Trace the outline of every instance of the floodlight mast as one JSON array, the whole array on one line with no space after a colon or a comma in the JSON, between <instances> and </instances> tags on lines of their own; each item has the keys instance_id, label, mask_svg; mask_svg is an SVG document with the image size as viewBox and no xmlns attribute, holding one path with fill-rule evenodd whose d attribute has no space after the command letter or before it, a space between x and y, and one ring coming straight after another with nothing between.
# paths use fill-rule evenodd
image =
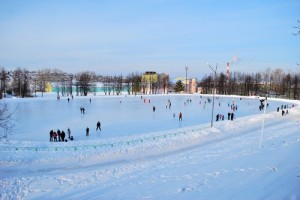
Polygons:
<instances>
[{"instance_id":1,"label":"floodlight mast","mask_svg":"<svg viewBox=\"0 0 300 200\"><path fill-rule=\"evenodd\" d=\"M262 147L262 143L264 130L265 122L265 118L267 103L267 96L266 96L263 102L264 102L264 110L263 117L262 128L261 132L260 145L260 150Z\"/></svg>"},{"instance_id":2,"label":"floodlight mast","mask_svg":"<svg viewBox=\"0 0 300 200\"><path fill-rule=\"evenodd\" d=\"M214 73L214 81L213 79L214 87L213 97L212 108L211 123L211 127L213 127L213 117L214 113L213 115L214 111L214 102L216 90L215 83L216 79L217 69L218 64L217 63L215 69L213 69L207 62L207 64L211 69Z\"/></svg>"}]
</instances>

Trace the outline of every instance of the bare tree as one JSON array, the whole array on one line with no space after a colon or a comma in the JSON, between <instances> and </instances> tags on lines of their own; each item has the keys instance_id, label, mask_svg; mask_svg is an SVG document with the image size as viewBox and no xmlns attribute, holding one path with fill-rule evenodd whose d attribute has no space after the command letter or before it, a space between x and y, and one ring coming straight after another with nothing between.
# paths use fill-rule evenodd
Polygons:
<instances>
[{"instance_id":1,"label":"bare tree","mask_svg":"<svg viewBox=\"0 0 300 200\"><path fill-rule=\"evenodd\" d=\"M29 97L30 95L30 78L29 71L25 69L21 70L20 67L13 72L13 89L14 93L20 97L24 98L25 97Z\"/></svg>"},{"instance_id":2,"label":"bare tree","mask_svg":"<svg viewBox=\"0 0 300 200\"><path fill-rule=\"evenodd\" d=\"M51 77L51 70L49 69L44 69L37 71L36 78L38 90L42 93L42 98L43 96L43 94L46 90L46 84L52 80Z\"/></svg>"},{"instance_id":3,"label":"bare tree","mask_svg":"<svg viewBox=\"0 0 300 200\"><path fill-rule=\"evenodd\" d=\"M125 77L124 82L126 86L125 85L128 95L130 95L131 94L133 82L133 78L134 74L132 73L130 74L129 74Z\"/></svg>"},{"instance_id":4,"label":"bare tree","mask_svg":"<svg viewBox=\"0 0 300 200\"><path fill-rule=\"evenodd\" d=\"M0 71L0 99L2 99L3 98L3 94L5 98L6 92L6 90L8 85L9 77L9 73L11 72L7 72L4 68L1 68Z\"/></svg>"},{"instance_id":5,"label":"bare tree","mask_svg":"<svg viewBox=\"0 0 300 200\"><path fill-rule=\"evenodd\" d=\"M300 76L299 74L295 74L293 78L293 85L294 83L293 91L293 98L295 99L299 99L299 89L298 87L300 86L299 84L300 80Z\"/></svg>"},{"instance_id":6,"label":"bare tree","mask_svg":"<svg viewBox=\"0 0 300 200\"><path fill-rule=\"evenodd\" d=\"M95 72L86 71L84 72L78 73L76 76L76 80L78 84L80 94L86 96L90 91L91 93L93 86L94 88L95 80L97 80L97 77L95 73Z\"/></svg>"},{"instance_id":7,"label":"bare tree","mask_svg":"<svg viewBox=\"0 0 300 200\"><path fill-rule=\"evenodd\" d=\"M137 72L133 75L132 88L132 93L136 93L134 94L140 93L142 88L142 84L141 81L142 83L142 78L141 74L138 74Z\"/></svg>"},{"instance_id":8,"label":"bare tree","mask_svg":"<svg viewBox=\"0 0 300 200\"><path fill-rule=\"evenodd\" d=\"M108 88L108 94L111 95L111 92L114 90L113 86L114 88L113 83L113 77L112 76L108 76L107 81L107 86L108 84L107 90Z\"/></svg>"},{"instance_id":9,"label":"bare tree","mask_svg":"<svg viewBox=\"0 0 300 200\"><path fill-rule=\"evenodd\" d=\"M2 102L0 105L0 141L6 140L10 134L11 135L13 133L15 125L14 122L15 120L13 116L15 112L18 108L18 106L15 110L11 111L13 112L9 111L8 106L5 102Z\"/></svg>"},{"instance_id":10,"label":"bare tree","mask_svg":"<svg viewBox=\"0 0 300 200\"><path fill-rule=\"evenodd\" d=\"M290 73L288 73L288 74L284 76L282 81L281 84L280 90L280 94L285 95L289 98L291 98L292 82L292 77Z\"/></svg>"},{"instance_id":11,"label":"bare tree","mask_svg":"<svg viewBox=\"0 0 300 200\"><path fill-rule=\"evenodd\" d=\"M169 75L165 74L162 74L162 84L163 92L164 94L168 93L168 88L170 84L169 83Z\"/></svg>"},{"instance_id":12,"label":"bare tree","mask_svg":"<svg viewBox=\"0 0 300 200\"><path fill-rule=\"evenodd\" d=\"M226 78L225 74L221 72L219 76L218 83L217 82L218 86L217 84L218 90L219 92L217 93L221 94L225 94L225 88Z\"/></svg>"},{"instance_id":13,"label":"bare tree","mask_svg":"<svg viewBox=\"0 0 300 200\"><path fill-rule=\"evenodd\" d=\"M213 80L212 76L204 76L199 85L203 88L203 92L207 94L211 93L213 86Z\"/></svg>"},{"instance_id":14,"label":"bare tree","mask_svg":"<svg viewBox=\"0 0 300 200\"><path fill-rule=\"evenodd\" d=\"M294 27L296 29L296 33L293 33L293 35L298 36L296 35L300 35L300 24L300 20L297 20L299 24L299 25Z\"/></svg>"},{"instance_id":15,"label":"bare tree","mask_svg":"<svg viewBox=\"0 0 300 200\"><path fill-rule=\"evenodd\" d=\"M259 88L262 79L262 75L260 73L256 73L255 75L254 82L255 86L254 84L254 91L255 93L253 94L257 95L260 90L260 86Z\"/></svg>"},{"instance_id":16,"label":"bare tree","mask_svg":"<svg viewBox=\"0 0 300 200\"><path fill-rule=\"evenodd\" d=\"M116 77L116 91L117 95L120 95L122 93L123 89L123 77L124 76L120 75Z\"/></svg>"},{"instance_id":17,"label":"bare tree","mask_svg":"<svg viewBox=\"0 0 300 200\"><path fill-rule=\"evenodd\" d=\"M103 87L104 94L107 95L108 91L108 76L103 76L101 79L101 80Z\"/></svg>"}]
</instances>

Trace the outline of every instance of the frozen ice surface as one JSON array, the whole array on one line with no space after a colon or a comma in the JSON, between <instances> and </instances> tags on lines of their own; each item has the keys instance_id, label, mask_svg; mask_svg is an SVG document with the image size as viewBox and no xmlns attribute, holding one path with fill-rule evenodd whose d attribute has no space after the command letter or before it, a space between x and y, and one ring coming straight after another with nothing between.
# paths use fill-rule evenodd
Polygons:
<instances>
[{"instance_id":1,"label":"frozen ice surface","mask_svg":"<svg viewBox=\"0 0 300 200\"><path fill-rule=\"evenodd\" d=\"M101 96L75 97L68 102L67 97L63 97L59 100L52 96L46 98L30 99L14 99L8 102L12 109L18 105L20 106L17 112L16 132L12 138L16 140L45 141L49 140L49 131L60 129L66 132L68 127L70 127L72 134L76 140L87 139L115 137L169 130L198 125L207 123L209 127L211 121L212 105L212 96L199 95L166 95L108 96ZM216 123L216 115L220 114L224 115L224 120L227 120L227 113L233 111L227 106L233 103L238 107L234 114L235 118L262 113L259 109L260 101L255 98L248 98L216 96L215 100L213 122ZM270 101L267 111L275 111L277 107L282 105L282 102ZM96 124L100 120L102 131L96 132ZM90 136L86 139L85 131L88 126L90 129ZM178 116L179 112L183 112L183 120L179 123ZM80 107L85 107L85 114L81 114ZM169 109L169 100L172 106ZM153 106L155 106L155 112L153 112ZM211 103L207 102L210 97Z\"/></svg>"}]
</instances>

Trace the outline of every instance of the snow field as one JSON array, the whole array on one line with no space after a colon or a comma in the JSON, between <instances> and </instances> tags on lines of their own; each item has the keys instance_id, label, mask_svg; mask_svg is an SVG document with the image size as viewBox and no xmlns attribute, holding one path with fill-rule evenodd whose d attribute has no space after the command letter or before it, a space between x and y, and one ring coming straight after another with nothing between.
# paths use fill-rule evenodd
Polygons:
<instances>
[{"instance_id":1,"label":"snow field","mask_svg":"<svg viewBox=\"0 0 300 200\"><path fill-rule=\"evenodd\" d=\"M300 149L300 111L298 107L289 110L289 115L282 117L280 113L272 111L268 112L265 117L265 127L263 136L262 149L259 148L262 120L263 114L239 117L233 121L223 121L215 122L212 129L209 122L200 125L164 131L98 139L93 138L64 143L51 143L43 141L33 141L15 140L0 146L1 156L0 187L1 199L130 199L292 199L300 198L299 188L300 178L300 158L296 154Z\"/></svg>"}]
</instances>

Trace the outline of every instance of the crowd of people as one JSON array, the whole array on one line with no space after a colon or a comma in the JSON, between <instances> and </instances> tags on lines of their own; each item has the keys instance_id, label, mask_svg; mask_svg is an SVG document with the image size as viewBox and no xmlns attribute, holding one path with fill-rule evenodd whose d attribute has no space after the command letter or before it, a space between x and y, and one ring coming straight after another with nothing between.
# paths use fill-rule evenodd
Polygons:
<instances>
[{"instance_id":1,"label":"crowd of people","mask_svg":"<svg viewBox=\"0 0 300 200\"><path fill-rule=\"evenodd\" d=\"M288 114L288 107L289 109L288 105L281 105L281 114L283 116L287 114ZM277 112L279 112L280 108L280 107L277 107ZM293 104L292 108L294 106Z\"/></svg>"},{"instance_id":2,"label":"crowd of people","mask_svg":"<svg viewBox=\"0 0 300 200\"><path fill-rule=\"evenodd\" d=\"M67 142L68 140L66 138L66 134L62 129L62 131L59 129L56 130L58 131L50 130L50 142ZM71 131L69 127L67 130L68 138L69 140L73 140L73 136L71 136Z\"/></svg>"},{"instance_id":3,"label":"crowd of people","mask_svg":"<svg viewBox=\"0 0 300 200\"><path fill-rule=\"evenodd\" d=\"M50 131L50 142L66 142L69 140L74 140L73 136L71 136L71 131L68 127L67 132L68 136L66 138L66 134L64 130L57 129L57 131L53 130ZM235 113L238 109L238 107L233 98L231 103L228 102L228 105L229 111L227 115L227 119L232 121L235 117ZM281 105L281 112L282 116L288 114L288 105ZM216 115L216 121L224 121L224 114L220 113ZM151 101L149 97L149 99L147 99L142 96L141 95L141 100L143 100L143 103L149 103L150 105ZM101 133L101 124L99 120L96 124L96 132L99 130ZM166 105L166 109L171 109L172 104L170 99L169 98ZM178 114L178 118L179 122L182 122L183 118L183 113L180 111ZM192 103L192 99L185 99L187 100L183 101L184 105L185 106ZM206 102L211 103L211 99L212 98L208 97L204 100L204 105L203 109L205 109ZM259 110L260 109L261 111L264 107L264 100L260 100ZM90 128L86 126L86 136L88 137L90 134ZM84 107L80 107L81 114L85 114L85 109ZM152 109L154 113L156 110L156 106L152 105ZM177 114L173 113L173 118L175 118ZM200 98L199 104L201 104L202 95ZM221 107L221 101L217 104ZM276 111L279 112L280 108L279 106ZM219 100L219 97L216 97L216 100ZM267 102L266 106L268 107L269 105ZM69 97L67 101L70 101ZM91 99L89 99L89 100L91 104ZM120 103L122 102L120 99ZM60 100L60 98L57 99ZM242 100L242 98L239 99ZM72 98L73 100L73 95Z\"/></svg>"},{"instance_id":4,"label":"crowd of people","mask_svg":"<svg viewBox=\"0 0 300 200\"><path fill-rule=\"evenodd\" d=\"M50 131L50 142L67 142L69 138L69 140L74 140L74 138L71 134L71 131L69 127L68 128L67 130L68 138L66 138L66 134L63 130L57 129L57 131L51 130ZM96 131L101 131L101 123L99 120L96 124ZM86 136L89 136L89 130L90 130L88 126L86 129Z\"/></svg>"}]
</instances>

